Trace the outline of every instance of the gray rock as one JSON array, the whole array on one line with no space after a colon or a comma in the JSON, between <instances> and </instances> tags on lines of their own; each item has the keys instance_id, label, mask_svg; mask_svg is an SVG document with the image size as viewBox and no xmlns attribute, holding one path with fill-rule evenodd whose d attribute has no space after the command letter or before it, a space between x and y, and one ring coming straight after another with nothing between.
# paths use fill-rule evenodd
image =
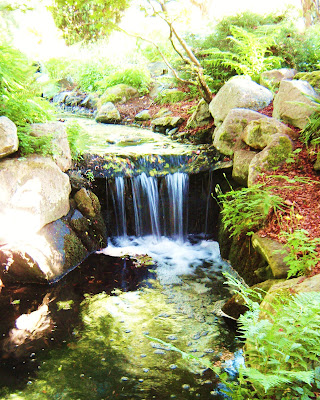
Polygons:
<instances>
[{"instance_id":1,"label":"gray rock","mask_svg":"<svg viewBox=\"0 0 320 400\"><path fill-rule=\"evenodd\" d=\"M39 231L43 226L60 218L68 213L69 209L69 196L71 189L68 176L62 172L59 168L51 159L38 156L30 156L25 159L6 159L0 162L0 242L5 243L11 240L17 240L22 236Z\"/></svg>"},{"instance_id":2,"label":"gray rock","mask_svg":"<svg viewBox=\"0 0 320 400\"><path fill-rule=\"evenodd\" d=\"M117 108L115 107L113 103L109 102L100 107L95 118L95 120L98 122L110 124L115 124L120 122L121 121L121 117L119 112Z\"/></svg>"},{"instance_id":3,"label":"gray rock","mask_svg":"<svg viewBox=\"0 0 320 400\"><path fill-rule=\"evenodd\" d=\"M297 73L297 70L290 68L282 68L280 69L275 69L263 72L260 76L260 85L261 85L268 88L278 88L282 80L292 80Z\"/></svg>"},{"instance_id":4,"label":"gray rock","mask_svg":"<svg viewBox=\"0 0 320 400\"><path fill-rule=\"evenodd\" d=\"M292 154L293 149L293 145L291 139L287 135L275 134L270 142L263 150L255 155L251 162L249 167L248 182L248 186L252 186L255 182L257 178L263 171L267 171L279 166Z\"/></svg>"},{"instance_id":5,"label":"gray rock","mask_svg":"<svg viewBox=\"0 0 320 400\"><path fill-rule=\"evenodd\" d=\"M234 108L229 112L222 125L215 129L213 136L213 143L217 150L226 155L232 155L242 135L245 128L251 121L267 117L257 112L242 108Z\"/></svg>"},{"instance_id":6,"label":"gray rock","mask_svg":"<svg viewBox=\"0 0 320 400\"><path fill-rule=\"evenodd\" d=\"M272 239L260 237L257 233L252 236L252 244L254 249L258 251L261 255L267 262L271 269L274 278L279 279L287 277L287 273L289 269L288 265L283 261L284 257L288 254L279 252L285 249L284 245Z\"/></svg>"},{"instance_id":7,"label":"gray rock","mask_svg":"<svg viewBox=\"0 0 320 400\"><path fill-rule=\"evenodd\" d=\"M176 117L166 116L168 117L163 117L154 119L151 123L153 131L162 133L166 133L175 128L181 125L184 121L184 119L180 117Z\"/></svg>"},{"instance_id":8,"label":"gray rock","mask_svg":"<svg viewBox=\"0 0 320 400\"><path fill-rule=\"evenodd\" d=\"M189 128L194 129L194 128L203 126L207 124L212 121L212 117L210 112L208 103L203 99L201 99L197 106L196 110L194 112L188 120L186 127Z\"/></svg>"},{"instance_id":9,"label":"gray rock","mask_svg":"<svg viewBox=\"0 0 320 400\"><path fill-rule=\"evenodd\" d=\"M52 101L54 102L52 103L56 103L60 104L64 103L66 98L67 98L68 95L71 95L72 92L70 91L64 91L62 92L61 92L54 96Z\"/></svg>"},{"instance_id":10,"label":"gray rock","mask_svg":"<svg viewBox=\"0 0 320 400\"><path fill-rule=\"evenodd\" d=\"M283 80L280 84L279 90L275 97L273 105L273 117L283 121L301 129L305 127L308 122L308 118L315 110L318 104L311 100L310 97L320 99L320 97L308 82L299 80Z\"/></svg>"},{"instance_id":11,"label":"gray rock","mask_svg":"<svg viewBox=\"0 0 320 400\"><path fill-rule=\"evenodd\" d=\"M149 111L150 110L144 110L140 111L137 115L136 113L135 120L138 121L147 121L151 119L151 117Z\"/></svg>"},{"instance_id":12,"label":"gray rock","mask_svg":"<svg viewBox=\"0 0 320 400\"><path fill-rule=\"evenodd\" d=\"M256 153L252 151L242 150L236 150L234 153L233 163L232 178L238 183L244 186L247 186L248 180L249 166L253 158L255 157Z\"/></svg>"},{"instance_id":13,"label":"gray rock","mask_svg":"<svg viewBox=\"0 0 320 400\"><path fill-rule=\"evenodd\" d=\"M62 171L66 171L71 168L72 164L72 160L70 148L66 129L64 124L60 122L50 122L46 123L41 123L31 124L30 136L39 137L50 136L54 150L53 159Z\"/></svg>"},{"instance_id":14,"label":"gray rock","mask_svg":"<svg viewBox=\"0 0 320 400\"><path fill-rule=\"evenodd\" d=\"M220 125L224 120L231 109L238 108L245 108L256 111L262 109L270 104L273 98L272 92L264 87L254 82L248 76L236 76L227 81L218 92L209 105L209 109L214 119L214 122L216 126Z\"/></svg>"},{"instance_id":15,"label":"gray rock","mask_svg":"<svg viewBox=\"0 0 320 400\"><path fill-rule=\"evenodd\" d=\"M102 106L106 103L112 102L113 104L118 103L122 104L128 101L129 99L134 98L139 96L139 93L137 89L125 84L119 84L114 86L107 89L106 90L103 94L99 100L99 104L98 107Z\"/></svg>"},{"instance_id":16,"label":"gray rock","mask_svg":"<svg viewBox=\"0 0 320 400\"><path fill-rule=\"evenodd\" d=\"M18 150L19 142L17 134L17 128L15 124L8 118L3 115L0 119L0 158L5 157L17 151Z\"/></svg>"},{"instance_id":17,"label":"gray rock","mask_svg":"<svg viewBox=\"0 0 320 400\"><path fill-rule=\"evenodd\" d=\"M83 99L79 105L86 108L91 109L96 109L97 107L98 100L94 95L90 94Z\"/></svg>"},{"instance_id":18,"label":"gray rock","mask_svg":"<svg viewBox=\"0 0 320 400\"><path fill-rule=\"evenodd\" d=\"M293 138L297 139L297 134L290 128L286 125L282 123L274 118L263 118L257 120L251 121L246 127L243 132L242 139L246 144L255 149L261 150L267 146L270 142L272 140L272 136L276 134L285 134Z\"/></svg>"}]
</instances>

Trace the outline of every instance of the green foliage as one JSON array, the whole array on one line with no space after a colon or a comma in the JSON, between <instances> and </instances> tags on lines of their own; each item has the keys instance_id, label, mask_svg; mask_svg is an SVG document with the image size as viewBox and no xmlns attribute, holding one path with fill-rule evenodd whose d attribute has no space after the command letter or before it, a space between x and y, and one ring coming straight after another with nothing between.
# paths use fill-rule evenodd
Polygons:
<instances>
[{"instance_id":1,"label":"green foliage","mask_svg":"<svg viewBox=\"0 0 320 400\"><path fill-rule=\"evenodd\" d=\"M154 102L161 105L166 104L173 104L186 99L188 96L188 94L184 92L178 90L168 89L164 89L163 91L159 92L157 96L154 100Z\"/></svg>"},{"instance_id":2,"label":"green foliage","mask_svg":"<svg viewBox=\"0 0 320 400\"><path fill-rule=\"evenodd\" d=\"M71 152L72 159L76 161L80 161L82 159L82 155L85 151L87 147L88 142L90 138L88 133L78 122L73 120L73 121L68 122L66 127L68 140Z\"/></svg>"},{"instance_id":3,"label":"green foliage","mask_svg":"<svg viewBox=\"0 0 320 400\"><path fill-rule=\"evenodd\" d=\"M261 318L261 307L247 293L246 298L249 311L239 318L242 336L245 341L245 367L240 368L238 382L226 382L232 393L232 399L239 400L247 398L254 399L276 399L287 400L310 399L314 398L313 390L320 389L318 360L320 344L320 292L308 292L295 295L279 296L272 302L273 313L267 318ZM234 287L236 293L246 293L247 289L238 282L234 285L234 280L229 280L229 284Z\"/></svg>"},{"instance_id":4,"label":"green foliage","mask_svg":"<svg viewBox=\"0 0 320 400\"><path fill-rule=\"evenodd\" d=\"M320 24L315 24L315 25L307 29L305 33L301 34L299 39L296 43L295 68L299 71L307 71L311 72L320 68L319 62L320 58L320 45L319 47L320 39Z\"/></svg>"},{"instance_id":5,"label":"green foliage","mask_svg":"<svg viewBox=\"0 0 320 400\"><path fill-rule=\"evenodd\" d=\"M220 63L224 66L233 70L238 74L248 75L254 80L258 82L261 73L272 68L279 68L281 65L281 58L271 55L270 48L274 42L273 37L265 34L260 34L258 35L247 31L241 27L233 26L231 28L232 35L228 38L233 42L234 48L232 52L222 52L217 49L214 49L209 52L213 58L212 63Z\"/></svg>"},{"instance_id":6,"label":"green foliage","mask_svg":"<svg viewBox=\"0 0 320 400\"><path fill-rule=\"evenodd\" d=\"M62 30L64 38L67 44L71 44L83 41L88 42L96 40L109 34L115 27L116 23L120 22L123 11L129 6L129 0L80 0L76 1L72 0L54 0L53 5L49 8L54 18L57 27Z\"/></svg>"},{"instance_id":7,"label":"green foliage","mask_svg":"<svg viewBox=\"0 0 320 400\"><path fill-rule=\"evenodd\" d=\"M299 137L303 144L304 143L307 147L309 144L314 145L319 145L320 143L320 100L316 98L311 99L317 104L316 110L312 113L307 124L301 132Z\"/></svg>"},{"instance_id":8,"label":"green foliage","mask_svg":"<svg viewBox=\"0 0 320 400\"><path fill-rule=\"evenodd\" d=\"M112 73L96 83L100 90L105 90L118 84L125 84L133 87L139 90L139 92L143 94L148 92L151 81L151 76L149 71L145 68L141 66L128 66L128 67Z\"/></svg>"},{"instance_id":9,"label":"green foliage","mask_svg":"<svg viewBox=\"0 0 320 400\"><path fill-rule=\"evenodd\" d=\"M282 198L279 196L272 194L270 189L265 188L263 184L257 184L247 188L243 188L239 190L231 190L226 193L222 192L219 186L216 187L217 200L222 207L221 212L224 228L230 230L230 236L238 236L243 233L249 235L263 224L271 210L275 211L282 208L284 205Z\"/></svg>"},{"instance_id":10,"label":"green foliage","mask_svg":"<svg viewBox=\"0 0 320 400\"><path fill-rule=\"evenodd\" d=\"M52 144L52 135L37 137L30 135L30 128L27 126L18 130L19 146L20 151L22 156L26 156L32 154L40 154L46 156L53 155L55 150Z\"/></svg>"},{"instance_id":11,"label":"green foliage","mask_svg":"<svg viewBox=\"0 0 320 400\"><path fill-rule=\"evenodd\" d=\"M293 276L302 275L309 271L317 264L318 260L318 253L316 248L320 243L320 238L310 239L308 231L301 229L296 229L291 232L282 232L281 235L286 239L287 243L286 247L288 247L289 253L283 249L282 253L287 254L284 258L284 261L289 265L288 278Z\"/></svg>"},{"instance_id":12,"label":"green foliage","mask_svg":"<svg viewBox=\"0 0 320 400\"><path fill-rule=\"evenodd\" d=\"M80 88L84 91L92 92L96 91L100 88L100 84L101 80L103 80L105 76L110 74L113 69L112 65L108 64L103 60L99 60L95 61L90 60L80 64L75 77Z\"/></svg>"},{"instance_id":13,"label":"green foliage","mask_svg":"<svg viewBox=\"0 0 320 400\"><path fill-rule=\"evenodd\" d=\"M52 58L45 62L45 67L51 79L56 80L58 80L66 78L70 76L73 76L74 72L74 67L75 61L69 58L63 57L59 58Z\"/></svg>"}]
</instances>

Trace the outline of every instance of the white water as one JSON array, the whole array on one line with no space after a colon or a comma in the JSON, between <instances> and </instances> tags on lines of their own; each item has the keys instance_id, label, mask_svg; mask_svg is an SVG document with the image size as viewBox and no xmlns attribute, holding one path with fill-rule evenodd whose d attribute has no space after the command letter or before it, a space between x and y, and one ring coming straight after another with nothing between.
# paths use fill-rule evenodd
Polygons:
<instances>
[{"instance_id":1,"label":"white water","mask_svg":"<svg viewBox=\"0 0 320 400\"><path fill-rule=\"evenodd\" d=\"M162 237L157 240L151 236L136 238L138 237L121 237L115 239L115 244L109 244L107 248L103 249L100 253L112 256L135 255L148 254L155 262L157 266L157 275L161 284L178 284L182 282L179 276L193 274L196 268L206 262L214 269L224 266L228 268L228 264L222 260L220 255L219 244L214 241L201 241L195 245L188 242L180 242L166 237Z\"/></svg>"}]
</instances>

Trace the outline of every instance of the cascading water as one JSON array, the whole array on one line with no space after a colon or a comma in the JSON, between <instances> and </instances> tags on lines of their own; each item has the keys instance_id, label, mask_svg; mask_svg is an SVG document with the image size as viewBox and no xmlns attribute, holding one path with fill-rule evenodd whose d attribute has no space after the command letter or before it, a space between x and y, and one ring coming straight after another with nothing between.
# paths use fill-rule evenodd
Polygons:
<instances>
[{"instance_id":1,"label":"cascading water","mask_svg":"<svg viewBox=\"0 0 320 400\"><path fill-rule=\"evenodd\" d=\"M127 235L126 221L125 202L125 189L124 178L120 176L115 178L116 192L116 202L115 202L117 209L118 221L118 235L121 236L126 237Z\"/></svg>"}]
</instances>

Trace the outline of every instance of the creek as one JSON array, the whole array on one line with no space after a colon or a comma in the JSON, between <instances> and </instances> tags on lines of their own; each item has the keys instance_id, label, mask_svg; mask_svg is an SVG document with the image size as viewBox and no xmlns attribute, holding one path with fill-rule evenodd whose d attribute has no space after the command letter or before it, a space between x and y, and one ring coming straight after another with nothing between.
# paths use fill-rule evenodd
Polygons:
<instances>
[{"instance_id":1,"label":"creek","mask_svg":"<svg viewBox=\"0 0 320 400\"><path fill-rule=\"evenodd\" d=\"M234 273L231 266L221 258L218 244L215 240L217 213L211 213L213 207L211 195L215 179L214 165L207 163L205 172L190 175L184 170L180 171L177 162L166 171L140 162L147 156L144 149L138 158L130 154L145 169L125 174L121 171L108 176L102 176L101 158L103 154L99 153L98 169L92 168L96 176L94 187L102 204L110 236L108 247L94 254L59 281L47 286L19 285L9 288L2 288L0 305L2 314L1 332L4 338L0 369L1 399L44 399L91 400L114 399L221 399L227 397L220 391L223 387L209 366L221 366L234 376L238 364L242 362L241 345L228 321L221 316L220 305L231 294L225 283L224 272ZM127 145L121 147L121 157L129 157L125 150L132 152L132 145L137 146L137 133L132 137L126 132ZM194 156L199 149L184 147L183 157ZM163 154L163 148L159 146L158 152L153 151L152 156L158 160ZM150 149L146 135L140 145ZM177 146L165 138L166 149ZM165 153L173 160L181 155L180 149L179 154ZM104 144L102 152L111 154ZM149 173L155 169L159 174Z\"/></svg>"}]
</instances>

